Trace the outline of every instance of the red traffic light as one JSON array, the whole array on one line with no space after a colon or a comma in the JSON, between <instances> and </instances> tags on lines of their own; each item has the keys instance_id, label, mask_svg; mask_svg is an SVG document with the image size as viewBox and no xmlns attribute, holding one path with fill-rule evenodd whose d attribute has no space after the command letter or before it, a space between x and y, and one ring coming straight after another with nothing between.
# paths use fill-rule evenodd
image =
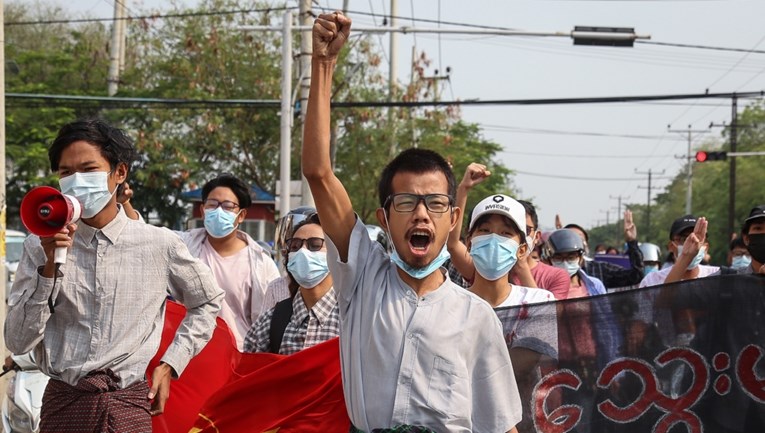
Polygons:
<instances>
[{"instance_id":1,"label":"red traffic light","mask_svg":"<svg viewBox=\"0 0 765 433\"><path fill-rule=\"evenodd\" d=\"M727 159L727 152L723 151L697 151L695 158L697 162L719 161L723 161Z\"/></svg>"}]
</instances>

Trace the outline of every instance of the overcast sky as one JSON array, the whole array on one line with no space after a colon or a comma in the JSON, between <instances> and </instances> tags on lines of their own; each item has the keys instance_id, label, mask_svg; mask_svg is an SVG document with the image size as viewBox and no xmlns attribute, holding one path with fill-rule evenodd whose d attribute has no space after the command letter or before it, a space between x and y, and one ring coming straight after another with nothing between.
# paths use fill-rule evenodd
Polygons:
<instances>
[{"instance_id":1,"label":"overcast sky","mask_svg":"<svg viewBox=\"0 0 765 433\"><path fill-rule=\"evenodd\" d=\"M531 199L538 207L542 227L552 228L555 214L560 213L564 223L575 222L588 227L616 219L617 196L625 202L647 203L647 176L642 174L650 169L654 174L654 197L686 161L675 157L687 153L686 135L667 131L670 123L673 129L707 129L710 123L730 122L730 100L710 100L592 105L501 106L463 107L464 120L481 124L486 137L502 145L501 162L517 172L514 180L522 198ZM427 53L436 69L451 68L450 80L443 90L441 99L480 100L655 95L759 91L765 89L765 54L661 46L637 43L634 48L618 48L573 46L570 39L508 36L420 35L399 36L399 80L408 82L412 46ZM649 34L654 42L765 50L765 1L635 1L445 0L398 0L398 16L462 23L536 31L571 31L575 25L633 27L640 34ZM382 16L390 12L390 0L351 0L349 10L356 26L382 25ZM72 10L75 15L110 17L114 0L78 0ZM172 2L164 0L126 0L132 14L144 9L167 10ZM341 9L342 0L323 0L313 3L327 10ZM719 135L720 128L694 137L694 146ZM402 20L401 25L432 28L439 24ZM379 36L388 60L390 53L387 36ZM194 4L195 0L186 0L180 4ZM748 103L741 99L740 109Z\"/></svg>"}]
</instances>

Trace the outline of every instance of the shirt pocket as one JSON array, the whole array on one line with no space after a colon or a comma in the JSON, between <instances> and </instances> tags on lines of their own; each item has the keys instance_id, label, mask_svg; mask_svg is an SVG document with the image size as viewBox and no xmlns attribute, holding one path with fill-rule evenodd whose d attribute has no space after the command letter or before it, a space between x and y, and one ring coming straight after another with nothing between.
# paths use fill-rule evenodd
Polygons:
<instances>
[{"instance_id":1,"label":"shirt pocket","mask_svg":"<svg viewBox=\"0 0 765 433\"><path fill-rule=\"evenodd\" d=\"M465 411L460 406L465 396L465 384L466 380L453 363L446 359L436 356L434 360L433 368L430 373L428 386L427 401L429 407L438 412L448 416L452 416L461 411Z\"/></svg>"}]
</instances>

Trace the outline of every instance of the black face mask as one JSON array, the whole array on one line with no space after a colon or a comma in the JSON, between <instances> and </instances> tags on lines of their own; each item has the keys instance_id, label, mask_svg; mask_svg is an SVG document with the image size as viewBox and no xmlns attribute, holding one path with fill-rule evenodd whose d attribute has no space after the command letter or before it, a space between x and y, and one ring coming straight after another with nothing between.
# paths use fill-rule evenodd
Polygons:
<instances>
[{"instance_id":1,"label":"black face mask","mask_svg":"<svg viewBox=\"0 0 765 433\"><path fill-rule=\"evenodd\" d=\"M752 257L756 261L761 264L765 264L765 233L760 234L749 234L748 237L749 240L748 249Z\"/></svg>"}]
</instances>

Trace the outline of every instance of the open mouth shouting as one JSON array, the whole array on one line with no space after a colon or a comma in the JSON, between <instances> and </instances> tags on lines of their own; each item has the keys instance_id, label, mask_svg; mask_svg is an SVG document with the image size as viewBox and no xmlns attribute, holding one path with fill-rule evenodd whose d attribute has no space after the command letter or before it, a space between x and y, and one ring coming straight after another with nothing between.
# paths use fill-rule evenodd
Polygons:
<instances>
[{"instance_id":1,"label":"open mouth shouting","mask_svg":"<svg viewBox=\"0 0 765 433\"><path fill-rule=\"evenodd\" d=\"M408 234L408 243L411 253L416 257L423 257L427 254L434 239L434 236L430 230L422 228L414 228Z\"/></svg>"}]
</instances>

